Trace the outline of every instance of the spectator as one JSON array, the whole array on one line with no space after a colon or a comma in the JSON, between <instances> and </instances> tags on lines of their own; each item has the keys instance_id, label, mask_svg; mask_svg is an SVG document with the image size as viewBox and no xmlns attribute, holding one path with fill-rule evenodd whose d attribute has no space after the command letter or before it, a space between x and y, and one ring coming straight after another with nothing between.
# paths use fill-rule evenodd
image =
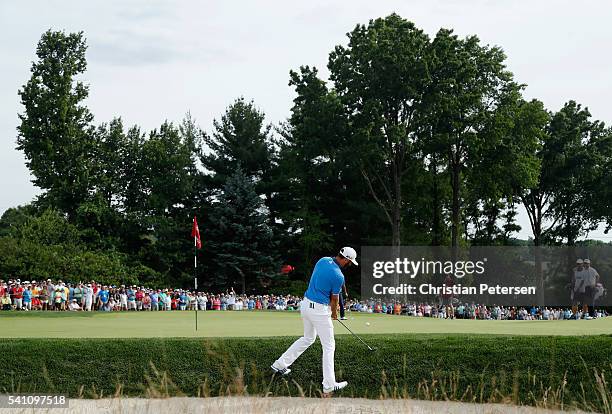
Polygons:
<instances>
[{"instance_id":1,"label":"spectator","mask_svg":"<svg viewBox=\"0 0 612 414\"><path fill-rule=\"evenodd\" d=\"M72 311L77 311L81 310L81 308L77 301L76 297L74 300L73 298L69 306L69 310Z\"/></svg>"},{"instance_id":2,"label":"spectator","mask_svg":"<svg viewBox=\"0 0 612 414\"><path fill-rule=\"evenodd\" d=\"M94 291L91 284L88 284L84 290L84 310L87 311L91 311L92 309L93 300L94 296Z\"/></svg>"},{"instance_id":3,"label":"spectator","mask_svg":"<svg viewBox=\"0 0 612 414\"><path fill-rule=\"evenodd\" d=\"M134 285L130 288L129 286L128 288L126 294L127 292L127 309L130 310L136 311L136 286Z\"/></svg>"},{"instance_id":4,"label":"spectator","mask_svg":"<svg viewBox=\"0 0 612 414\"><path fill-rule=\"evenodd\" d=\"M11 291L11 295L13 299L13 305L16 311L17 310L21 310L23 305L23 292L24 290L22 286L20 281L17 281L15 286L13 287Z\"/></svg>"},{"instance_id":5,"label":"spectator","mask_svg":"<svg viewBox=\"0 0 612 414\"><path fill-rule=\"evenodd\" d=\"M31 286L30 284L27 280L25 283L25 287L22 294L23 300L23 307L25 311L30 311L32 306L32 295Z\"/></svg>"},{"instance_id":6,"label":"spectator","mask_svg":"<svg viewBox=\"0 0 612 414\"><path fill-rule=\"evenodd\" d=\"M53 290L54 294L54 300L53 298L54 307L55 311L59 311L62 310L62 296L64 293L63 289L59 288Z\"/></svg>"},{"instance_id":7,"label":"spectator","mask_svg":"<svg viewBox=\"0 0 612 414\"><path fill-rule=\"evenodd\" d=\"M8 290L6 290L5 289L4 294L1 298L1 302L2 310L8 311L12 310L11 301L10 296Z\"/></svg>"},{"instance_id":8,"label":"spectator","mask_svg":"<svg viewBox=\"0 0 612 414\"><path fill-rule=\"evenodd\" d=\"M98 296L98 310L102 310L106 311L110 310L107 306L110 299L110 292L108 291L106 286L102 286L102 289L99 291Z\"/></svg>"},{"instance_id":9,"label":"spectator","mask_svg":"<svg viewBox=\"0 0 612 414\"><path fill-rule=\"evenodd\" d=\"M144 293L143 288L136 288L135 298L136 300L136 310L140 311L141 310L142 310L144 295Z\"/></svg>"},{"instance_id":10,"label":"spectator","mask_svg":"<svg viewBox=\"0 0 612 414\"><path fill-rule=\"evenodd\" d=\"M152 307L152 303L151 296L148 294L150 293L145 293L143 298L142 301L142 310L146 311L150 311Z\"/></svg>"},{"instance_id":11,"label":"spectator","mask_svg":"<svg viewBox=\"0 0 612 414\"><path fill-rule=\"evenodd\" d=\"M199 310L203 310L204 311L206 310L207 298L206 294L202 292L199 292L197 298L197 305Z\"/></svg>"},{"instance_id":12,"label":"spectator","mask_svg":"<svg viewBox=\"0 0 612 414\"><path fill-rule=\"evenodd\" d=\"M83 300L84 290L83 285L80 281L77 286L73 289L73 298L77 301L75 302L79 305L79 309L83 304Z\"/></svg>"},{"instance_id":13,"label":"spectator","mask_svg":"<svg viewBox=\"0 0 612 414\"><path fill-rule=\"evenodd\" d=\"M180 291L179 296L179 306L180 310L186 310L187 305L188 301L188 298L185 292L184 291Z\"/></svg>"},{"instance_id":14,"label":"spectator","mask_svg":"<svg viewBox=\"0 0 612 414\"><path fill-rule=\"evenodd\" d=\"M160 290L155 291L154 289L150 295L149 295L151 303L151 310L154 311L158 311L159 309L158 305Z\"/></svg>"}]
</instances>

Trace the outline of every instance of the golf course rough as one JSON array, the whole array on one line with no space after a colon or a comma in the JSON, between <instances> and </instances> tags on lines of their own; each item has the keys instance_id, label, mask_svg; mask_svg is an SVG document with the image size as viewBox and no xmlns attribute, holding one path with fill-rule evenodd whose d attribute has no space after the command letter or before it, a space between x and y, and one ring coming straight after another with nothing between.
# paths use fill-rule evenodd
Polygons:
<instances>
[{"instance_id":1,"label":"golf course rough","mask_svg":"<svg viewBox=\"0 0 612 414\"><path fill-rule=\"evenodd\" d=\"M321 396L321 349L317 342L294 363L289 378L272 377L268 366L295 340L301 330L299 315L287 312L264 312L258 313L220 312L201 315L197 336L218 333L217 337L197 337L189 323L195 315L189 312L172 312L161 314L150 313L77 315L66 313L54 316L32 314L0 317L0 354L9 357L0 359L0 392L63 392L72 397L141 396L217 396L222 395ZM354 315L346 323L377 350L372 353L349 334L343 334L341 325L336 326L336 372L338 380L348 380L350 385L340 394L346 397L385 398L410 398L475 402L506 402L532 405L553 404L603 411L605 398L610 398L610 386L602 383L601 378L612 370L612 336L599 333L610 326L609 321L541 321L509 323L505 321L442 321L382 315ZM414 333L375 333L393 329L404 332L414 328ZM497 335L480 333L494 326ZM427 333L451 328L452 333ZM583 336L589 329L598 335ZM550 333L544 337L533 333Z\"/></svg>"}]
</instances>

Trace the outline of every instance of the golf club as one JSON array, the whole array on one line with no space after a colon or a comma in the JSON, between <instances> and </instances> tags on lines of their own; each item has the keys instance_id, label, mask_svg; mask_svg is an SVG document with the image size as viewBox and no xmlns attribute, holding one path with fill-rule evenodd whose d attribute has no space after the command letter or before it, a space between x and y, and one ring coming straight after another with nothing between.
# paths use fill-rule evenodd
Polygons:
<instances>
[{"instance_id":1,"label":"golf club","mask_svg":"<svg viewBox=\"0 0 612 414\"><path fill-rule=\"evenodd\" d=\"M354 336L362 343L371 351L375 351L376 349L377 348L373 348L369 345L360 337L356 334L347 326L340 320L338 319L337 321L343 326Z\"/></svg>"}]
</instances>

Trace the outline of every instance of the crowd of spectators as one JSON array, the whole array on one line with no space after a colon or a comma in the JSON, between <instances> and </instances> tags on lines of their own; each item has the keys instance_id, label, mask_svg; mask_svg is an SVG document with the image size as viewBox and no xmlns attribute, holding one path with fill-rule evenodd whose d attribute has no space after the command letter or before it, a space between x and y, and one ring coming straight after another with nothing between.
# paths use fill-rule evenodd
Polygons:
<instances>
[{"instance_id":1,"label":"crowd of spectators","mask_svg":"<svg viewBox=\"0 0 612 414\"><path fill-rule=\"evenodd\" d=\"M430 317L434 318L496 320L560 320L601 318L609 315L605 308L594 309L591 316L587 311L570 307L507 306L490 306L471 303L459 303L452 305L421 303L386 303L374 300L367 301L348 301L348 310L359 312L378 313L410 316L415 317Z\"/></svg>"},{"instance_id":2,"label":"crowd of spectators","mask_svg":"<svg viewBox=\"0 0 612 414\"><path fill-rule=\"evenodd\" d=\"M231 290L221 293L199 292L181 289L155 289L134 285L127 286L103 285L93 281L86 283L66 283L61 280L25 281L18 279L10 279L6 282L0 279L0 302L2 310L45 311L159 311L189 310L214 311L270 310L290 311L299 309L301 297L289 295L240 295ZM437 318L501 320L543 320L588 319L608 316L606 309L595 309L590 316L585 310L555 307L541 307L489 306L465 303L448 304L410 303L387 303L371 299L364 301L349 300L345 304L347 311Z\"/></svg>"},{"instance_id":3,"label":"crowd of spectators","mask_svg":"<svg viewBox=\"0 0 612 414\"><path fill-rule=\"evenodd\" d=\"M268 295L237 295L233 290L218 294L182 289L155 289L134 285L126 286L104 285L94 282L73 284L49 279L45 281L22 281L18 279L11 279L7 282L0 280L0 301L3 310L76 311L149 311L200 310L293 310L298 309L300 298L289 295L282 296Z\"/></svg>"}]
</instances>

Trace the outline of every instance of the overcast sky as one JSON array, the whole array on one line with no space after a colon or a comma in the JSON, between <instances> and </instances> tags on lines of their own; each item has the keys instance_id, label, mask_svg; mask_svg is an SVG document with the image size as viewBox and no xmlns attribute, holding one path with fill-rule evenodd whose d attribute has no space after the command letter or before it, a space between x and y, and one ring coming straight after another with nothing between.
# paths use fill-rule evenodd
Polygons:
<instances>
[{"instance_id":1,"label":"overcast sky","mask_svg":"<svg viewBox=\"0 0 612 414\"><path fill-rule=\"evenodd\" d=\"M288 71L303 65L314 65L327 77L326 65L329 53L336 44L346 44L346 34L357 24L396 12L433 36L440 27L452 28L461 36L477 34L484 43L502 46L508 57L507 64L519 82L527 84L525 98L539 98L551 110L557 110L570 98L588 107L595 118L611 123L610 100L612 94L610 46L612 42L612 4L604 1L564 1L558 0L516 1L454 0L392 1L388 0L304 1L140 1L116 0L94 1L18 1L0 0L1 75L0 80L0 214L10 207L29 202L37 194L21 153L15 150L17 114L23 111L16 91L27 81L37 42L46 29L85 32L88 43L88 70L84 78L91 88L87 103L99 124L121 115L126 125L137 124L148 130L158 126L165 120L180 121L188 110L204 129L210 131L213 118L218 118L237 96L253 99L266 114L270 123L278 123L288 117L294 94L288 83ZM521 214L521 238L529 237L530 231L525 214ZM590 237L609 237L597 230Z\"/></svg>"}]
</instances>

